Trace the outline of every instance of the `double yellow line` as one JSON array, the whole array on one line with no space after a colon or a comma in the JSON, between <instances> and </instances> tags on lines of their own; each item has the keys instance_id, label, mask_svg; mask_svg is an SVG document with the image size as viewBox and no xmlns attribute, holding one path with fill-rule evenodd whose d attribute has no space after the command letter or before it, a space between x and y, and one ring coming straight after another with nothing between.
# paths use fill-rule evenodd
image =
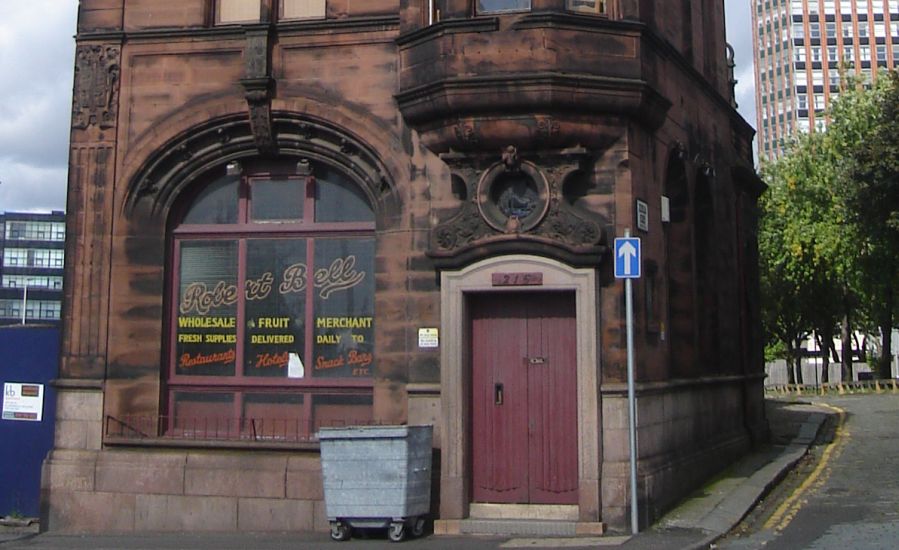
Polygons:
<instances>
[{"instance_id":1,"label":"double yellow line","mask_svg":"<svg viewBox=\"0 0 899 550\"><path fill-rule=\"evenodd\" d=\"M833 440L826 447L815 469L803 483L781 504L764 524L764 530L770 530L783 531L791 522L806 502L803 498L807 491L815 484L823 484L827 479L830 473L827 469L830 461L837 452L843 447L850 436L849 430L845 425L846 413L844 409L834 406L817 402L817 405L833 410L838 416L838 422Z\"/></svg>"}]
</instances>

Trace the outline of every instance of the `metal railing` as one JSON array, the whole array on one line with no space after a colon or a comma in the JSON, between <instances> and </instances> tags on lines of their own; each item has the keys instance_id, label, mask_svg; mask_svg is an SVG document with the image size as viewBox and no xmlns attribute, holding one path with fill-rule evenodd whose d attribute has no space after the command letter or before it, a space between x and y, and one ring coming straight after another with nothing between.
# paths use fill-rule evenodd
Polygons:
<instances>
[{"instance_id":1,"label":"metal railing","mask_svg":"<svg viewBox=\"0 0 899 550\"><path fill-rule=\"evenodd\" d=\"M317 429L324 427L340 427L376 424L369 419L348 419L311 422L304 418L292 418L286 419L264 418L192 417L137 415L126 415L119 417L107 415L105 425L105 435L110 438L128 440L179 440L245 442L292 443L317 442Z\"/></svg>"},{"instance_id":2,"label":"metal railing","mask_svg":"<svg viewBox=\"0 0 899 550\"><path fill-rule=\"evenodd\" d=\"M802 384L780 384L765 386L766 395L778 396L795 395L840 395L862 393L899 393L899 382L895 379L873 379L866 380L825 383L816 385Z\"/></svg>"}]
</instances>

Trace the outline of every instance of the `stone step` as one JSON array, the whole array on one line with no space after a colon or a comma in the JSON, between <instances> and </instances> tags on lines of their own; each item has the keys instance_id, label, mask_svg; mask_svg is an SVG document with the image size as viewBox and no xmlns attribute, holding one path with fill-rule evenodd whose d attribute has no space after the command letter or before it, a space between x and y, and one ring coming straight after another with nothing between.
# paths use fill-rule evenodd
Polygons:
<instances>
[{"instance_id":1,"label":"stone step","mask_svg":"<svg viewBox=\"0 0 899 550\"><path fill-rule=\"evenodd\" d=\"M576 535L576 522L570 521L549 521L494 519L468 519L460 521L460 532L466 534L509 536L536 536L559 537L572 537Z\"/></svg>"}]
</instances>

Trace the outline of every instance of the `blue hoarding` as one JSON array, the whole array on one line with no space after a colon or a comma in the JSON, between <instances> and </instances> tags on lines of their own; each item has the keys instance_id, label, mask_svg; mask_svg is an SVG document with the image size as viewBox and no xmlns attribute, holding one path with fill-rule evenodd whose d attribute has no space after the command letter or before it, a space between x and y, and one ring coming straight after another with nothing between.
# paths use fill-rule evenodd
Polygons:
<instances>
[{"instance_id":1,"label":"blue hoarding","mask_svg":"<svg viewBox=\"0 0 899 550\"><path fill-rule=\"evenodd\" d=\"M50 383L58 375L59 329L54 327L35 327L27 326L0 327L0 448L0 516L19 514L26 517L38 517L39 510L41 464L53 445L56 394Z\"/></svg>"}]
</instances>

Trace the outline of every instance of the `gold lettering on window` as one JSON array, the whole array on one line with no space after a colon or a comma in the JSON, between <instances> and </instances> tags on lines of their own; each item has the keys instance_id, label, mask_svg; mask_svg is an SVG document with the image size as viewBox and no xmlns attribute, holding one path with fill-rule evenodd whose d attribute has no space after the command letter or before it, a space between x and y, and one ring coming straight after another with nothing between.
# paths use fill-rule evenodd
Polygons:
<instances>
[{"instance_id":1,"label":"gold lettering on window","mask_svg":"<svg viewBox=\"0 0 899 550\"><path fill-rule=\"evenodd\" d=\"M301 263L296 263L286 268L283 274L283 279L279 286L279 292L282 294L293 292L301 292L306 288L307 272L306 264Z\"/></svg>"},{"instance_id":2,"label":"gold lettering on window","mask_svg":"<svg viewBox=\"0 0 899 550\"><path fill-rule=\"evenodd\" d=\"M245 286L245 294L247 300L256 300L265 299L269 294L272 288L273 276L271 272L266 272L258 279L247 279Z\"/></svg>"},{"instance_id":3,"label":"gold lettering on window","mask_svg":"<svg viewBox=\"0 0 899 550\"><path fill-rule=\"evenodd\" d=\"M200 282L191 283L185 290L179 309L182 314L186 314L195 309L199 314L204 315L208 313L211 308L215 308L236 303L238 294L236 285L230 285L223 281L219 281L213 289L209 290L205 282Z\"/></svg>"},{"instance_id":4,"label":"gold lettering on window","mask_svg":"<svg viewBox=\"0 0 899 550\"><path fill-rule=\"evenodd\" d=\"M180 313L185 315L193 311L205 316L211 309L236 303L238 296L237 286L220 281L210 290L206 282L197 282L189 284L185 289L179 307ZM327 268L316 269L313 277L314 285L322 299L328 299L332 293L353 288L364 280L366 273L355 269L356 257L351 255L344 258L335 258ZM285 269L277 290L282 294L294 293L304 291L307 285L307 266L302 263L295 263ZM245 282L244 293L246 300L260 300L269 297L275 278L270 271L255 279L250 279Z\"/></svg>"},{"instance_id":5,"label":"gold lettering on window","mask_svg":"<svg viewBox=\"0 0 899 550\"><path fill-rule=\"evenodd\" d=\"M322 268L315 271L314 278L315 287L319 289L319 294L323 299L327 299L332 292L349 289L359 284L365 278L365 273L354 270L356 259L353 255L344 258L336 258L328 268Z\"/></svg>"}]
</instances>

